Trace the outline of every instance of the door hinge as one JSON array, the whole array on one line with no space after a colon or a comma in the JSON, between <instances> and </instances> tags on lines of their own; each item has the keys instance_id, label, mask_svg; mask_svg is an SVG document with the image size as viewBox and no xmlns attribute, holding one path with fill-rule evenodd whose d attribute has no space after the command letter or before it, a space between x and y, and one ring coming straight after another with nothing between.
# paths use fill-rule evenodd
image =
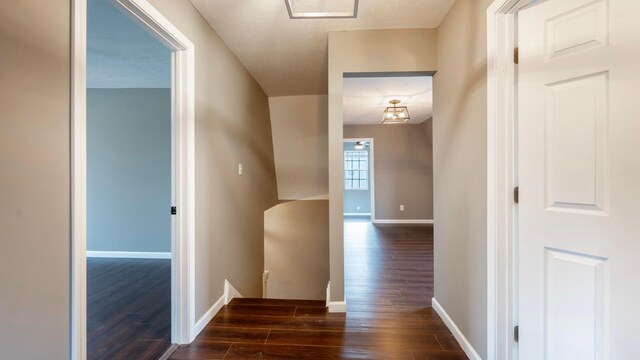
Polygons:
<instances>
[{"instance_id":1,"label":"door hinge","mask_svg":"<svg viewBox=\"0 0 640 360\"><path fill-rule=\"evenodd\" d=\"M519 202L519 187L515 187L514 190L514 203L518 204Z\"/></svg>"},{"instance_id":2,"label":"door hinge","mask_svg":"<svg viewBox=\"0 0 640 360\"><path fill-rule=\"evenodd\" d=\"M519 342L519 326L515 326L514 329L514 340L516 343Z\"/></svg>"},{"instance_id":3,"label":"door hinge","mask_svg":"<svg viewBox=\"0 0 640 360\"><path fill-rule=\"evenodd\" d=\"M514 62L516 65L519 64L519 48L517 47L515 48L514 49Z\"/></svg>"},{"instance_id":4,"label":"door hinge","mask_svg":"<svg viewBox=\"0 0 640 360\"><path fill-rule=\"evenodd\" d=\"M171 215L176 215L177 213L177 208L176 206L172 206L171 209Z\"/></svg>"}]
</instances>

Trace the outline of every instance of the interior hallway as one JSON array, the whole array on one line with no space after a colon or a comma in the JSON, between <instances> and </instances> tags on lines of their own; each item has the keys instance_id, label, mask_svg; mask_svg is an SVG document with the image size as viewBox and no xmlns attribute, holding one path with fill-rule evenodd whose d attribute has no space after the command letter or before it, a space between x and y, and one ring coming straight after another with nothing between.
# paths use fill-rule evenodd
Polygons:
<instances>
[{"instance_id":1,"label":"interior hallway","mask_svg":"<svg viewBox=\"0 0 640 360\"><path fill-rule=\"evenodd\" d=\"M373 226L370 222L355 219L345 222L345 246L347 314L328 314L323 301L309 301L258 299L235 299L219 312L192 344L179 348L171 358L180 360L215 359L363 359L451 360L468 359L442 321L430 307L433 290L433 227L423 226Z\"/></svg>"}]
</instances>

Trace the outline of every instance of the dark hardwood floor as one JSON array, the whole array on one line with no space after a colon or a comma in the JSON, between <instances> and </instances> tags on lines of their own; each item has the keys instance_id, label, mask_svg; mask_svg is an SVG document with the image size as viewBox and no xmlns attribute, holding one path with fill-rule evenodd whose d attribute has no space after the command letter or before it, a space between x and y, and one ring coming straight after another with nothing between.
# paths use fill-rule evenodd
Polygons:
<instances>
[{"instance_id":1,"label":"dark hardwood floor","mask_svg":"<svg viewBox=\"0 0 640 360\"><path fill-rule=\"evenodd\" d=\"M323 301L308 301L261 299L235 299L219 312L192 344L178 348L171 358L177 360L216 359L390 359L425 360L453 360L468 359L442 321L430 306L433 293L433 233L431 227L411 226L373 226L369 222L349 221L345 223L345 247L347 314L328 314Z\"/></svg>"},{"instance_id":2,"label":"dark hardwood floor","mask_svg":"<svg viewBox=\"0 0 640 360\"><path fill-rule=\"evenodd\" d=\"M143 359L159 359L171 344L171 260L88 258L87 263L87 328L88 360Z\"/></svg>"}]
</instances>

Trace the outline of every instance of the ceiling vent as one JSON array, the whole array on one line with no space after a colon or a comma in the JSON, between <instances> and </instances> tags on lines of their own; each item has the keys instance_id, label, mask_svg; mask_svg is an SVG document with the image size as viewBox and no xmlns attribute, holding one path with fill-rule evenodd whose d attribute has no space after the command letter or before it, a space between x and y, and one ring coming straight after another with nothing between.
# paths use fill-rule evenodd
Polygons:
<instances>
[{"instance_id":1,"label":"ceiling vent","mask_svg":"<svg viewBox=\"0 0 640 360\"><path fill-rule=\"evenodd\" d=\"M359 0L285 0L290 19L342 19L357 18Z\"/></svg>"}]
</instances>

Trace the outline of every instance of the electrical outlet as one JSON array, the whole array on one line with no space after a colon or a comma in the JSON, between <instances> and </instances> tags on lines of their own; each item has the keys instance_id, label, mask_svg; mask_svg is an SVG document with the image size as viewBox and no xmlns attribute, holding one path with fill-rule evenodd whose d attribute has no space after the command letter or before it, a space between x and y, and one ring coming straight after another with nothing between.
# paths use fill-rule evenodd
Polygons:
<instances>
[{"instance_id":1,"label":"electrical outlet","mask_svg":"<svg viewBox=\"0 0 640 360\"><path fill-rule=\"evenodd\" d=\"M239 176L243 175L243 166L240 162L240 164L238 164L238 175L241 175Z\"/></svg>"},{"instance_id":2,"label":"electrical outlet","mask_svg":"<svg viewBox=\"0 0 640 360\"><path fill-rule=\"evenodd\" d=\"M400 211L404 211L405 209L404 205L400 205Z\"/></svg>"}]
</instances>

